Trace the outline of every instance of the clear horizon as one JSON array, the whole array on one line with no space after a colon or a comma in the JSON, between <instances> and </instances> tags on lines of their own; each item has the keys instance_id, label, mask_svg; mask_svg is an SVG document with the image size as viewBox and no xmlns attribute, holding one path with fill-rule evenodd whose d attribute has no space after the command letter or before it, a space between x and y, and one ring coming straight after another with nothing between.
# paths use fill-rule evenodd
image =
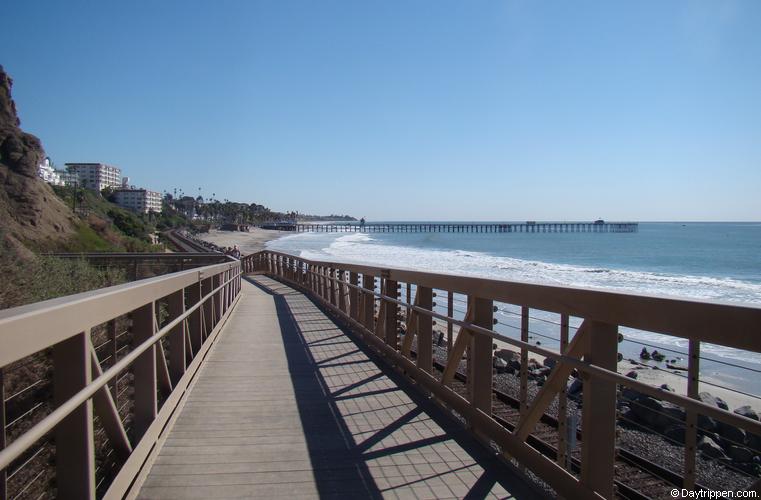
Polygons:
<instances>
[{"instance_id":1,"label":"clear horizon","mask_svg":"<svg viewBox=\"0 0 761 500\"><path fill-rule=\"evenodd\" d=\"M5 7L0 63L14 80L13 95L24 130L39 136L54 162L102 162L119 166L135 185L169 193L181 187L186 194L223 199L264 204L273 210L325 215L345 214L377 220L621 220L661 222L758 222L761 212L761 2L730 0L722 2L530 3L519 1L355 4L351 2L229 2L222 5L197 1L123 4L9 2Z\"/></svg>"}]
</instances>

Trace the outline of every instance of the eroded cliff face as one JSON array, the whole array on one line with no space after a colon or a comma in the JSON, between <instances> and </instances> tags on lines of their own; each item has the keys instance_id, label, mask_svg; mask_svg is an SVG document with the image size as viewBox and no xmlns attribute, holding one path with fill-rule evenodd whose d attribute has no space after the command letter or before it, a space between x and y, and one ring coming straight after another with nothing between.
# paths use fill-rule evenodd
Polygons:
<instances>
[{"instance_id":1,"label":"eroded cliff face","mask_svg":"<svg viewBox=\"0 0 761 500\"><path fill-rule=\"evenodd\" d=\"M50 187L37 176L37 169L45 154L39 139L21 130L20 123L11 94L12 80L0 65L0 238L4 247L10 247L22 251L21 244L31 244L37 246L46 246L68 238L74 233L74 215L66 205L55 195Z\"/></svg>"}]
</instances>

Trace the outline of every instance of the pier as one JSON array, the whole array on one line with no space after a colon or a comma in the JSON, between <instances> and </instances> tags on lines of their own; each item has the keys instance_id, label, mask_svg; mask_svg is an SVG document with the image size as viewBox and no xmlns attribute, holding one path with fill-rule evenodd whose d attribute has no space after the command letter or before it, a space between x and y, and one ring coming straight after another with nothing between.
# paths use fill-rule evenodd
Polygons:
<instances>
[{"instance_id":1,"label":"pier","mask_svg":"<svg viewBox=\"0 0 761 500\"><path fill-rule=\"evenodd\" d=\"M634 222L536 222L514 223L364 223L296 224L289 225L284 224L266 228L304 232L322 232L399 233L634 233L638 231L638 223Z\"/></svg>"}]
</instances>

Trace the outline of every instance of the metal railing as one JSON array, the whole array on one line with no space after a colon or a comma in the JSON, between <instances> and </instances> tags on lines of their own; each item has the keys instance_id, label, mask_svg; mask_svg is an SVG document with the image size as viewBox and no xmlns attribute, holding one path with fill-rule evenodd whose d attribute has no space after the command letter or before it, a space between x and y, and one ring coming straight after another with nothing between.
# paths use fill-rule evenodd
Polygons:
<instances>
[{"instance_id":1,"label":"metal railing","mask_svg":"<svg viewBox=\"0 0 761 500\"><path fill-rule=\"evenodd\" d=\"M208 251L206 252L152 253L108 253L104 252L90 253L52 253L47 255L57 258L71 260L82 259L86 261L92 266L98 268L119 269L123 271L128 279L132 281L205 266L227 262L229 258L224 254Z\"/></svg>"},{"instance_id":2,"label":"metal railing","mask_svg":"<svg viewBox=\"0 0 761 500\"><path fill-rule=\"evenodd\" d=\"M480 439L501 449L504 456L531 470L565 498L612 498L615 493L614 479L617 456L618 388L622 387L684 409L684 440L682 488L696 489L696 467L699 415L756 435L761 435L761 423L699 400L701 342L761 353L761 306L749 304L739 305L476 278L346 263L316 261L266 250L242 258L243 272L262 272L300 288L345 320L360 337L442 404L458 413ZM619 326L685 338L689 346L686 395L679 395L617 373ZM493 364L495 340L517 348L520 355L520 418L512 430L508 430L493 417ZM580 454L569 448L566 425L567 381L574 370L583 382ZM553 350L529 343L529 318L532 309L560 314L560 350ZM551 403L557 399L559 407L557 457L553 460L526 442ZM494 331L496 303L520 306L520 341ZM554 367L531 401L527 389L529 352L554 360ZM443 370L434 370L434 320L447 324L439 339L448 334L447 358ZM453 389L453 381L464 360L468 388L464 396ZM454 293L466 296L466 311L459 320L452 311ZM434 303L437 293L448 292L446 313ZM582 320L575 334L569 339L569 319ZM568 458L572 453L580 464L578 475ZM403 284L407 291L407 301L401 300ZM452 328L460 329L455 337Z\"/></svg>"},{"instance_id":3,"label":"metal railing","mask_svg":"<svg viewBox=\"0 0 761 500\"><path fill-rule=\"evenodd\" d=\"M226 262L116 286L0 311L0 387L4 387L2 378L29 359L35 359L38 367L51 373L53 400L49 410L19 432L6 434L5 403L0 406L0 498L7 498L6 481L39 454L39 442L54 449L54 491L59 498L121 497L129 488L239 297L241 273L241 262L230 258ZM111 340L93 345L94 331L107 324ZM113 457L116 471L106 476L102 455ZM111 346L108 364L99 358L98 349ZM130 344L118 349L118 337L129 333ZM128 332L116 333L116 322L129 324ZM6 403L20 393L7 397L0 389L0 402ZM45 471L35 472L34 479L42 477Z\"/></svg>"}]
</instances>

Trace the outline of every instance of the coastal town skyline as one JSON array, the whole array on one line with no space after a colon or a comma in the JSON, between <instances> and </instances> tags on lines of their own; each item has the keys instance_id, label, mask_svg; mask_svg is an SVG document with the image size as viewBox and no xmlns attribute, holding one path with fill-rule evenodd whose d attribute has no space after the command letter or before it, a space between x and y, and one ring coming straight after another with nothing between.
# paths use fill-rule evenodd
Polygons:
<instances>
[{"instance_id":1,"label":"coastal town skyline","mask_svg":"<svg viewBox=\"0 0 761 500\"><path fill-rule=\"evenodd\" d=\"M315 213L345 213L376 220L627 220L758 221L761 215L755 187L761 184L761 118L761 35L754 28L761 19L761 7L751 2L565 6L545 7L520 3L405 5L392 3L362 8L348 4L233 4L223 9L208 4L162 3L147 17L139 6L31 5L15 2L5 9L10 23L0 36L5 50L2 63L15 80L14 95L24 128L39 136L55 163L80 161L116 164L157 190L171 192L181 177L189 195L199 186L230 200L261 203L275 209ZM36 26L34 38L21 34L28 25Z\"/></svg>"}]
</instances>

